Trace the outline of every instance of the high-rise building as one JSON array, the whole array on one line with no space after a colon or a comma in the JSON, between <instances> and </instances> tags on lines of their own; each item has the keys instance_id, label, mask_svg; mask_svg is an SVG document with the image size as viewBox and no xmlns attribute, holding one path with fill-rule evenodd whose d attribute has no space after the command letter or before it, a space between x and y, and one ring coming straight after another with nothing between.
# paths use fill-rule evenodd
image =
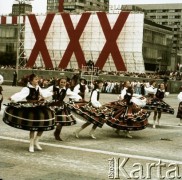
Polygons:
<instances>
[{"instance_id":1,"label":"high-rise building","mask_svg":"<svg viewBox=\"0 0 182 180\"><path fill-rule=\"evenodd\" d=\"M109 0L47 0L47 12L60 12L62 8L61 7L63 4L63 10L66 12L72 12L79 13L87 11L108 11L109 5Z\"/></svg>"},{"instance_id":2,"label":"high-rise building","mask_svg":"<svg viewBox=\"0 0 182 180\"><path fill-rule=\"evenodd\" d=\"M152 20L158 24L170 27L172 28L174 33L173 42L173 51L176 52L177 52L182 55L182 4L161 4L157 5L141 5L139 6L145 10L146 18Z\"/></svg>"},{"instance_id":3,"label":"high-rise building","mask_svg":"<svg viewBox=\"0 0 182 180\"><path fill-rule=\"evenodd\" d=\"M13 4L12 9L12 15L16 15L25 14L32 12L32 5L28 3L24 2L20 3Z\"/></svg>"},{"instance_id":4,"label":"high-rise building","mask_svg":"<svg viewBox=\"0 0 182 180\"><path fill-rule=\"evenodd\" d=\"M136 4L138 5L126 5L121 8L123 10L139 11L143 11L145 14L145 18L146 18L160 25L172 28L173 34L173 39L171 44L172 48L171 54L172 54L171 64L172 62L173 66L175 66L180 63L181 65L182 63L182 4L154 4L144 5L140 5Z\"/></svg>"}]
</instances>

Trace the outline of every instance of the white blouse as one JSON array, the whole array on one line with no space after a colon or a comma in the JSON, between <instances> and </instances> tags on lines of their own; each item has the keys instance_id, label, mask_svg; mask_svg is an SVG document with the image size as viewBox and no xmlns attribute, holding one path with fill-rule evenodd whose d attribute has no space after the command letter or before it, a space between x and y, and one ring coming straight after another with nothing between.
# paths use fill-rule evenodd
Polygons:
<instances>
[{"instance_id":1,"label":"white blouse","mask_svg":"<svg viewBox=\"0 0 182 180\"><path fill-rule=\"evenodd\" d=\"M78 101L82 99L82 97L76 93L70 90L72 89L68 88L66 92L66 94L68 97L69 98L73 99L72 100L77 102ZM51 86L46 89L46 90L52 92L53 94L53 86ZM59 86L55 86L58 88L59 88ZM62 89L67 89L65 87ZM61 88L60 89L61 91Z\"/></svg>"},{"instance_id":2,"label":"white blouse","mask_svg":"<svg viewBox=\"0 0 182 180\"><path fill-rule=\"evenodd\" d=\"M125 95L126 95L127 88L125 87L121 90L121 94L119 95L119 99L123 100Z\"/></svg>"},{"instance_id":3,"label":"white blouse","mask_svg":"<svg viewBox=\"0 0 182 180\"><path fill-rule=\"evenodd\" d=\"M157 88L155 88L152 86L148 87L145 87L145 89L146 95L151 94L156 94L157 90Z\"/></svg>"},{"instance_id":4,"label":"white blouse","mask_svg":"<svg viewBox=\"0 0 182 180\"><path fill-rule=\"evenodd\" d=\"M96 108L100 108L102 106L100 102L97 100L97 96L99 91L99 89L95 89L97 90L94 90L91 97L91 101L92 105Z\"/></svg>"},{"instance_id":5,"label":"white blouse","mask_svg":"<svg viewBox=\"0 0 182 180\"><path fill-rule=\"evenodd\" d=\"M73 92L78 93L76 94L80 93L80 84L77 84L74 88ZM89 91L88 87L89 86L85 85L85 92L88 93Z\"/></svg>"},{"instance_id":6,"label":"white blouse","mask_svg":"<svg viewBox=\"0 0 182 180\"><path fill-rule=\"evenodd\" d=\"M11 99L11 101L15 102L22 101L22 100L26 101L26 97L29 95L30 91L30 89L28 88L29 87L31 88L35 88L37 90L39 89L40 94L43 98L47 98L53 95L51 92L41 89L39 85L38 85L35 87L33 87L29 82L27 85L28 87L25 87L24 88L23 87L21 91L16 93L10 97Z\"/></svg>"},{"instance_id":7,"label":"white blouse","mask_svg":"<svg viewBox=\"0 0 182 180\"><path fill-rule=\"evenodd\" d=\"M180 102L182 101L182 92L180 92L177 97Z\"/></svg>"}]
</instances>

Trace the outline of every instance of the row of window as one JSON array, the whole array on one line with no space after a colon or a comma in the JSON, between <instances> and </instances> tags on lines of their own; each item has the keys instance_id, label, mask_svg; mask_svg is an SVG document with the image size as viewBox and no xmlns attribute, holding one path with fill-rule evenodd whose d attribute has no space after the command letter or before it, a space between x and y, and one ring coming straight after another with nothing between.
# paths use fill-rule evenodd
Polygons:
<instances>
[{"instance_id":1,"label":"row of window","mask_svg":"<svg viewBox=\"0 0 182 180\"><path fill-rule=\"evenodd\" d=\"M144 33L144 41L156 44L163 45L167 45L166 36L160 33L149 31L151 30L146 30L145 28Z\"/></svg>"},{"instance_id":2,"label":"row of window","mask_svg":"<svg viewBox=\"0 0 182 180\"><path fill-rule=\"evenodd\" d=\"M162 22L155 22L158 24L167 26L165 25L173 26L171 25L176 25L180 26L182 24L179 22L169 22L166 21ZM177 31L178 28L174 28L174 31Z\"/></svg>"},{"instance_id":3,"label":"row of window","mask_svg":"<svg viewBox=\"0 0 182 180\"><path fill-rule=\"evenodd\" d=\"M158 49L156 47L156 49L148 47L144 47L143 50L143 55L144 59L152 59L156 62L154 63L157 63L157 59L158 57L162 57L162 61L167 63L169 61L170 57L170 52L168 50L164 50Z\"/></svg>"},{"instance_id":4,"label":"row of window","mask_svg":"<svg viewBox=\"0 0 182 180\"><path fill-rule=\"evenodd\" d=\"M152 19L179 19L182 17L179 15L175 15L177 16L173 15L165 16L167 15L163 16L157 16L151 15L153 16L148 16Z\"/></svg>"},{"instance_id":5,"label":"row of window","mask_svg":"<svg viewBox=\"0 0 182 180\"><path fill-rule=\"evenodd\" d=\"M157 9L153 10L147 10L147 12L152 13L165 13L163 12L168 13L181 12L182 12L182 9L162 9L156 10Z\"/></svg>"},{"instance_id":6,"label":"row of window","mask_svg":"<svg viewBox=\"0 0 182 180\"><path fill-rule=\"evenodd\" d=\"M0 52L13 52L17 50L14 48L16 48L16 44L12 43L0 43Z\"/></svg>"},{"instance_id":7,"label":"row of window","mask_svg":"<svg viewBox=\"0 0 182 180\"><path fill-rule=\"evenodd\" d=\"M1 27L0 30L0 38L16 38L17 32L16 34L16 29L14 28L9 28L9 29Z\"/></svg>"}]
</instances>

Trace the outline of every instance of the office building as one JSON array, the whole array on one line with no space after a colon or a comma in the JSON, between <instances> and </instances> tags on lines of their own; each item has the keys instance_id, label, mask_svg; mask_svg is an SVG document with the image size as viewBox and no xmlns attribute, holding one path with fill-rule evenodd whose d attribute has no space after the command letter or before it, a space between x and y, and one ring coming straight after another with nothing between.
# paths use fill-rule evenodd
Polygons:
<instances>
[{"instance_id":1,"label":"office building","mask_svg":"<svg viewBox=\"0 0 182 180\"><path fill-rule=\"evenodd\" d=\"M28 3L15 3L14 5L13 3L12 10L12 15L15 16L22 14L27 14L32 12L32 5Z\"/></svg>"},{"instance_id":2,"label":"office building","mask_svg":"<svg viewBox=\"0 0 182 180\"><path fill-rule=\"evenodd\" d=\"M109 0L47 0L47 12L60 12L62 8L64 12L66 12L79 13L87 11L108 11L109 5ZM62 5L63 7L63 8L61 7Z\"/></svg>"},{"instance_id":3,"label":"office building","mask_svg":"<svg viewBox=\"0 0 182 180\"><path fill-rule=\"evenodd\" d=\"M126 5L121 8L123 10L141 11L145 12L145 18L146 18L160 25L172 28L173 33L173 37L171 45L172 47L171 51L172 57L171 63L175 66L178 64L182 64L182 4L151 4L149 5Z\"/></svg>"}]
</instances>

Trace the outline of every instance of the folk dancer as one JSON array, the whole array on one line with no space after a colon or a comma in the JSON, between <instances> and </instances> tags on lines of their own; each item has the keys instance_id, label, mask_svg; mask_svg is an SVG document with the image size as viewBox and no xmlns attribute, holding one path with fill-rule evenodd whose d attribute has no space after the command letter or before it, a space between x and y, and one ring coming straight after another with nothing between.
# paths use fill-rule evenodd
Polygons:
<instances>
[{"instance_id":1,"label":"folk dancer","mask_svg":"<svg viewBox=\"0 0 182 180\"><path fill-rule=\"evenodd\" d=\"M161 119L161 115L162 111L164 113L174 114L174 109L168 105L165 101L164 103L163 99L165 95L165 88L164 83L160 83L159 88L154 87L156 86L156 82L155 81L151 81L150 84L151 86L147 88L145 88L145 90L147 94L146 99L147 97L147 101L146 106L143 107L143 109L145 109L149 111L154 111L153 122L153 128L156 128L156 118L159 126L160 117ZM157 115L158 113L158 117Z\"/></svg>"},{"instance_id":2,"label":"folk dancer","mask_svg":"<svg viewBox=\"0 0 182 180\"><path fill-rule=\"evenodd\" d=\"M43 131L48 131L54 129L54 114L52 110L44 104L44 99L52 96L52 93L46 92L48 91L43 91L38 84L39 79L38 78L35 74L30 74L28 82L27 87L22 88L21 92L16 93L8 99L12 102L6 106L8 107L4 110L4 115L3 120L6 124L16 128L30 131L30 141L29 152L34 152L34 144L38 150L42 150L42 148L39 143L39 139L40 139L43 133ZM36 130L37 132L36 137L35 134Z\"/></svg>"},{"instance_id":3,"label":"folk dancer","mask_svg":"<svg viewBox=\"0 0 182 180\"><path fill-rule=\"evenodd\" d=\"M180 90L181 92L178 94L177 98L179 101L179 103L177 115L176 117L179 118L179 124L177 125L181 126L182 124L182 87L181 85Z\"/></svg>"},{"instance_id":4,"label":"folk dancer","mask_svg":"<svg viewBox=\"0 0 182 180\"><path fill-rule=\"evenodd\" d=\"M105 114L107 113L107 109L104 107L102 105L99 100L100 98L100 92L103 86L103 82L100 80L96 80L94 83L94 88L91 93L90 100L90 102L81 103L76 106L73 107L79 115L83 116L87 122L82 125L78 130L76 130L74 134L75 134L76 138L79 138L79 133L84 129L90 125L93 124L91 131L90 130L89 135L94 139L96 139L94 133L97 127L103 128L102 127L105 122ZM80 107L77 107L78 106ZM81 112L78 112L79 111Z\"/></svg>"},{"instance_id":5,"label":"folk dancer","mask_svg":"<svg viewBox=\"0 0 182 180\"><path fill-rule=\"evenodd\" d=\"M106 105L109 109L109 106L112 110L113 108L112 112L112 116L111 116L107 119L106 124L116 129L116 133L117 131L118 135L120 130L124 130L125 134L126 137L131 138L133 137L129 134L130 131L134 131L141 130L146 128L148 123L148 118L150 114L145 110L144 111L141 107L145 105L146 103L146 99L140 95L134 95L133 93L133 89L130 85L129 87L129 82L125 82L125 94L122 100L111 102ZM126 89L126 84L128 84L127 88Z\"/></svg>"},{"instance_id":6,"label":"folk dancer","mask_svg":"<svg viewBox=\"0 0 182 180\"><path fill-rule=\"evenodd\" d=\"M80 83L75 86L73 92L74 92L81 96L83 101L84 99L85 101L85 93L88 93L89 91L87 84L87 81L83 78L81 78L80 81Z\"/></svg>"},{"instance_id":7,"label":"folk dancer","mask_svg":"<svg viewBox=\"0 0 182 180\"><path fill-rule=\"evenodd\" d=\"M1 107L3 100L3 92L2 94L3 89L1 85L3 83L4 79L2 75L0 75L0 110L1 112Z\"/></svg>"},{"instance_id":8,"label":"folk dancer","mask_svg":"<svg viewBox=\"0 0 182 180\"><path fill-rule=\"evenodd\" d=\"M49 104L54 108L55 112L55 120L56 128L54 134L56 140L61 141L62 141L62 138L60 137L61 131L63 126L70 126L76 124L76 121L70 110L68 106L64 101L65 97L67 96L70 98L76 100L74 101L79 101L79 99L83 99L80 96L75 93L71 91L69 87L67 87L67 78L65 77L63 77L58 80L58 86L53 85L46 89L49 90L47 91L53 92L52 102Z\"/></svg>"}]
</instances>

